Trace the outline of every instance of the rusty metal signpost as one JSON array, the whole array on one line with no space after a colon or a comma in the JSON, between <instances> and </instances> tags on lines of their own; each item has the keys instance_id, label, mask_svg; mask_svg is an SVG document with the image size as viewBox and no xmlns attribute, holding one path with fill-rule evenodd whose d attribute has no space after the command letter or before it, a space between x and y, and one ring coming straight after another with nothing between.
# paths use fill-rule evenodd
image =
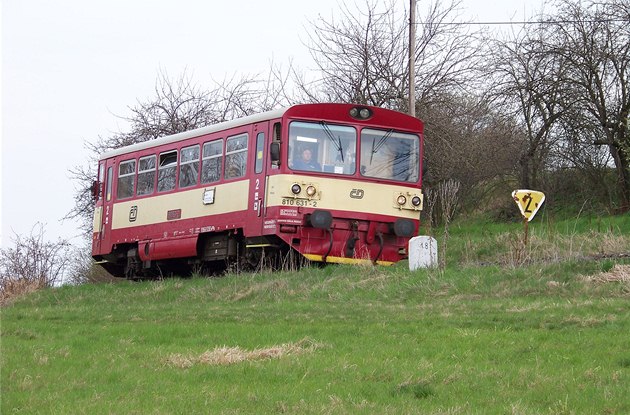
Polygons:
<instances>
[{"instance_id":1,"label":"rusty metal signpost","mask_svg":"<svg viewBox=\"0 0 630 415\"><path fill-rule=\"evenodd\" d=\"M512 196L524 218L524 244L526 247L528 240L528 224L533 218L545 200L545 196L543 192L532 190L523 189L519 190L512 191Z\"/></svg>"}]
</instances>

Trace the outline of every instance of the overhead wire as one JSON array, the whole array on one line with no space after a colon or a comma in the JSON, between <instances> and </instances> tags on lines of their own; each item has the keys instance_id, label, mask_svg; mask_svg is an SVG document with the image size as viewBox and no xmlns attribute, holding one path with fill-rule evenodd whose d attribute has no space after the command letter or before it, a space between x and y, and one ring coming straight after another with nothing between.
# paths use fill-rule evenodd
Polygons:
<instances>
[{"instance_id":1,"label":"overhead wire","mask_svg":"<svg viewBox=\"0 0 630 415\"><path fill-rule=\"evenodd\" d=\"M561 20L539 21L498 21L490 22L492 21L482 22L461 22L439 23L439 25L464 26L479 25L530 25L553 24L563 24L586 23L623 23L629 21L625 19L602 19L600 20ZM415 22L416 25L435 25L436 23Z\"/></svg>"}]
</instances>

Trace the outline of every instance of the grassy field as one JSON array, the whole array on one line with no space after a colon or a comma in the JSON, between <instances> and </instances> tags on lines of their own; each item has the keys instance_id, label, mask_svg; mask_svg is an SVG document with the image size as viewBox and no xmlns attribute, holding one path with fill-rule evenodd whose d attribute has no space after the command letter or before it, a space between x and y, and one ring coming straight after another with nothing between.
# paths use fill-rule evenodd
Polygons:
<instances>
[{"instance_id":1,"label":"grassy field","mask_svg":"<svg viewBox=\"0 0 630 415\"><path fill-rule=\"evenodd\" d=\"M555 222L544 219L530 226L530 239L526 248L516 242L523 236L521 224L455 223L450 230L446 269L408 271L406 262L387 268L338 266L308 267L296 272L262 272L213 278L168 279L164 281L102 285L67 286L39 291L17 300L2 308L1 413L102 414L240 413L387 414L630 414L630 260L621 255L630 251L630 218L591 218Z\"/></svg>"}]
</instances>

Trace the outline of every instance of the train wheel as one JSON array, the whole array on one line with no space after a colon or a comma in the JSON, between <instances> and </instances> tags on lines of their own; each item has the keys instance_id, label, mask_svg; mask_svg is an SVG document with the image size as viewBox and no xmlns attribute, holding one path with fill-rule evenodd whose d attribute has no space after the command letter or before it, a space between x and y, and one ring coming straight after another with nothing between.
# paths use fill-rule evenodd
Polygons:
<instances>
[{"instance_id":1,"label":"train wheel","mask_svg":"<svg viewBox=\"0 0 630 415\"><path fill-rule=\"evenodd\" d=\"M137 251L133 249L129 251L127 258L127 262L124 269L125 274L125 278L129 280L135 280L142 279L142 275L140 275L142 268L142 264L140 260L133 253Z\"/></svg>"}]
</instances>

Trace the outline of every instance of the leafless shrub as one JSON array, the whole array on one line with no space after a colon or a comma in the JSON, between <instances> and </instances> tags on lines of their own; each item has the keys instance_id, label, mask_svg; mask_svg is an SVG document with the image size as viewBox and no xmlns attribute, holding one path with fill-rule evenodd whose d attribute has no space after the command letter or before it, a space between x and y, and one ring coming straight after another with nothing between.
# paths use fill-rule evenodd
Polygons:
<instances>
[{"instance_id":1,"label":"leafless shrub","mask_svg":"<svg viewBox=\"0 0 630 415\"><path fill-rule=\"evenodd\" d=\"M28 236L15 235L13 241L15 246L0 250L0 299L4 302L16 295L32 291L39 288L49 287L61 282L65 272L72 260L72 245L66 240L60 239L55 242L45 241L45 232L43 224L37 223L32 229Z\"/></svg>"},{"instance_id":2,"label":"leafless shrub","mask_svg":"<svg viewBox=\"0 0 630 415\"><path fill-rule=\"evenodd\" d=\"M440 183L432 189L426 189L425 194L428 217L431 225L443 224L444 228L442 242L440 262L440 268L443 269L446 267L446 257L449 234L449 225L454 216L455 211L459 204L459 191L461 186L459 181L451 179Z\"/></svg>"},{"instance_id":3,"label":"leafless shrub","mask_svg":"<svg viewBox=\"0 0 630 415\"><path fill-rule=\"evenodd\" d=\"M437 190L432 189L428 188L430 189L425 189L425 193L427 210L428 221L431 229L436 223L434 213L435 207L438 202L438 194Z\"/></svg>"},{"instance_id":4,"label":"leafless shrub","mask_svg":"<svg viewBox=\"0 0 630 415\"><path fill-rule=\"evenodd\" d=\"M539 257L545 249L537 244L537 238L532 237L529 244L525 244L520 232L512 232L508 233L502 234L497 237L497 244L500 246L506 246L507 249L504 255L499 255L499 264L512 268L517 268L533 262L538 258L534 258L538 253ZM542 257L537 259L542 260Z\"/></svg>"},{"instance_id":5,"label":"leafless shrub","mask_svg":"<svg viewBox=\"0 0 630 415\"><path fill-rule=\"evenodd\" d=\"M440 205L441 209L442 218L447 228L454 215L458 203L458 199L457 195L460 188L460 183L454 180L449 180L439 184L437 189L441 203Z\"/></svg>"},{"instance_id":6,"label":"leafless shrub","mask_svg":"<svg viewBox=\"0 0 630 415\"><path fill-rule=\"evenodd\" d=\"M442 244L442 254L440 262L440 265L443 270L446 266L446 255L449 236L449 226L450 222L453 218L459 200L458 195L460 187L460 183L450 179L447 181L439 184L437 190L439 195L442 219L444 223L444 232Z\"/></svg>"}]
</instances>

